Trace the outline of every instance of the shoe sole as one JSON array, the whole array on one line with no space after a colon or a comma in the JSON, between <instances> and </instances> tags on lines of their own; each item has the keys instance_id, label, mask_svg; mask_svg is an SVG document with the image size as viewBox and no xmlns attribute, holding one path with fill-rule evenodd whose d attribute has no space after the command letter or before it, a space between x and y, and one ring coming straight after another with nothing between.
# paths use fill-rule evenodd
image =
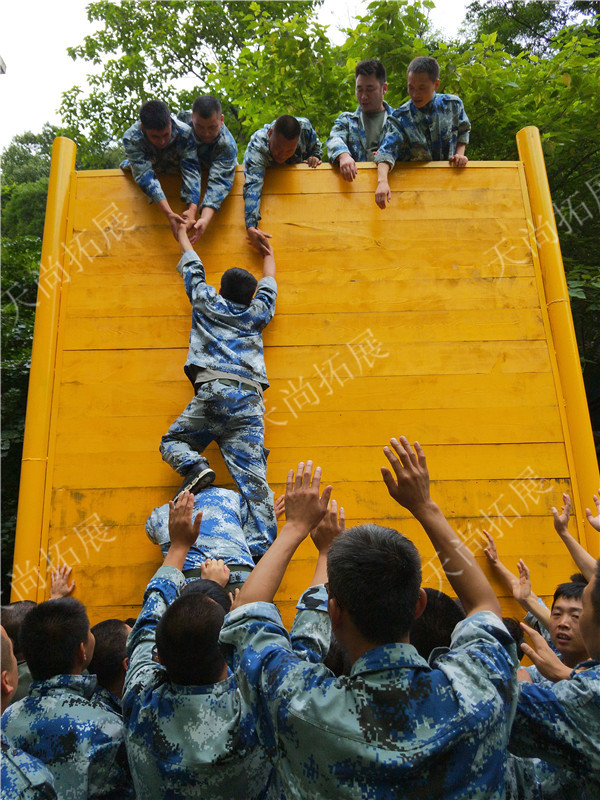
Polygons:
<instances>
[{"instance_id":1,"label":"shoe sole","mask_svg":"<svg viewBox=\"0 0 600 800\"><path fill-rule=\"evenodd\" d=\"M181 494L186 491L190 491L195 494L213 483L216 476L215 472L209 467L198 474L180 489L172 501L175 503Z\"/></svg>"}]
</instances>

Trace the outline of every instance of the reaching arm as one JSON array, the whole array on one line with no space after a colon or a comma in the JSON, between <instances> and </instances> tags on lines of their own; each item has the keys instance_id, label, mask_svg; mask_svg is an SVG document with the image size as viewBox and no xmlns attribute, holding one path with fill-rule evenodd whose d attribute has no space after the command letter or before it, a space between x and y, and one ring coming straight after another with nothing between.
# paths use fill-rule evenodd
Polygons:
<instances>
[{"instance_id":1,"label":"reaching arm","mask_svg":"<svg viewBox=\"0 0 600 800\"><path fill-rule=\"evenodd\" d=\"M394 474L386 467L381 468L383 479L390 494L399 504L409 510L425 530L434 547L449 581L468 615L483 610L493 611L498 617L502 617L500 606L494 592L485 575L464 543L459 539L430 495L429 478L425 455L419 443L415 441L414 452L405 436L392 440L391 447L384 447L384 452L391 465Z\"/></svg>"},{"instance_id":2,"label":"reaching arm","mask_svg":"<svg viewBox=\"0 0 600 800\"><path fill-rule=\"evenodd\" d=\"M568 531L568 525L571 508L571 499L569 495L565 493L562 497L564 505L562 506L560 515L555 507L551 508L554 524L554 528L564 543L580 571L589 582L592 579L596 570L596 561ZM585 509L589 520L591 515L589 509ZM594 500L598 502L600 513L600 502L595 496Z\"/></svg>"},{"instance_id":3,"label":"reaching arm","mask_svg":"<svg viewBox=\"0 0 600 800\"><path fill-rule=\"evenodd\" d=\"M335 538L344 532L345 526L345 513L342 506L339 510L339 518L336 500L331 499L326 512L322 519L311 533L311 537L318 551L318 557L314 575L309 586L314 586L322 584L327 581L327 558L330 547Z\"/></svg>"},{"instance_id":4,"label":"reaching arm","mask_svg":"<svg viewBox=\"0 0 600 800\"><path fill-rule=\"evenodd\" d=\"M379 208L385 209L388 203L391 202L391 192L388 180L388 176L390 168L390 164L384 161L377 164L378 174L378 182L375 197L375 201Z\"/></svg>"},{"instance_id":5,"label":"reaching arm","mask_svg":"<svg viewBox=\"0 0 600 800\"><path fill-rule=\"evenodd\" d=\"M462 142L459 142L456 147L455 155L451 156L449 160L449 165L457 167L463 167L467 165L468 159L465 154L466 143Z\"/></svg>"},{"instance_id":6,"label":"reaching arm","mask_svg":"<svg viewBox=\"0 0 600 800\"><path fill-rule=\"evenodd\" d=\"M593 499L596 506L597 514L598 515L594 516L593 515L589 508L586 508L586 516L588 521L592 527L596 530L600 532L600 489L598 495L594 495Z\"/></svg>"},{"instance_id":7,"label":"reaching arm","mask_svg":"<svg viewBox=\"0 0 600 800\"><path fill-rule=\"evenodd\" d=\"M497 576L521 606L538 619L547 630L550 618L550 612L548 608L540 603L539 599L532 589L529 569L521 558L517 564L519 575L515 576L499 559L494 539L487 531L482 530L488 541L488 546L484 550L487 559Z\"/></svg>"},{"instance_id":8,"label":"reaching arm","mask_svg":"<svg viewBox=\"0 0 600 800\"><path fill-rule=\"evenodd\" d=\"M194 504L194 495L187 491L180 494L175 504L170 500L169 505L169 536L171 543L169 550L164 559L163 566L171 566L182 571L189 550L199 536L202 516L202 512L198 513L192 523Z\"/></svg>"},{"instance_id":9,"label":"reaching arm","mask_svg":"<svg viewBox=\"0 0 600 800\"><path fill-rule=\"evenodd\" d=\"M572 670L562 662L549 646L544 637L532 628L521 622L521 627L530 638L533 647L524 642L521 646L524 653L528 656L539 671L546 679L555 682L559 680L569 679Z\"/></svg>"},{"instance_id":10,"label":"reaching arm","mask_svg":"<svg viewBox=\"0 0 600 800\"><path fill-rule=\"evenodd\" d=\"M248 577L242 588L238 599L237 606L259 601L271 603L280 584L288 564L299 545L318 524L325 514L331 493L333 487L327 486L319 498L321 468L317 467L311 482L312 462L308 461L305 466L303 462L299 463L294 480L294 470L289 471L286 484L286 522L276 539Z\"/></svg>"},{"instance_id":11,"label":"reaching arm","mask_svg":"<svg viewBox=\"0 0 600 800\"><path fill-rule=\"evenodd\" d=\"M272 277L274 280L276 276L276 264L273 249L271 244L267 239L263 245L263 277Z\"/></svg>"}]
</instances>

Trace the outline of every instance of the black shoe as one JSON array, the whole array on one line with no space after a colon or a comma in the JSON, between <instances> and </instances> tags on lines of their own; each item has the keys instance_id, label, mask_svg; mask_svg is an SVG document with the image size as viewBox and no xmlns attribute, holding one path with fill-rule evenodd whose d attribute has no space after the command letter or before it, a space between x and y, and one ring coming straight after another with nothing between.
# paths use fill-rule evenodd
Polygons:
<instances>
[{"instance_id":1,"label":"black shoe","mask_svg":"<svg viewBox=\"0 0 600 800\"><path fill-rule=\"evenodd\" d=\"M174 497L172 502L176 502L180 494L186 491L191 491L194 495L214 482L216 475L214 471L209 467L205 466L204 463L199 463L190 469L183 482Z\"/></svg>"}]
</instances>

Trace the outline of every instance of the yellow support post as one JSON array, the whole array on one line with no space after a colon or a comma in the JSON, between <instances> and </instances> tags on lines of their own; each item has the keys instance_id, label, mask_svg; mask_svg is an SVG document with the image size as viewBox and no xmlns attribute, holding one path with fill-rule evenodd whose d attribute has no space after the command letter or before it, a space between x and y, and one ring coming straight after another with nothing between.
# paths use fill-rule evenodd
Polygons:
<instances>
[{"instance_id":1,"label":"yellow support post","mask_svg":"<svg viewBox=\"0 0 600 800\"><path fill-rule=\"evenodd\" d=\"M519 131L516 137L519 155L524 165L533 218L552 336L559 370L572 449L576 469L578 497L573 498L583 512L581 516L585 519L584 508L593 506L592 495L598 491L600 480L584 384L581 370L566 281L539 131L537 127L529 126ZM598 536L586 522L585 530L587 549L598 558Z\"/></svg>"},{"instance_id":2,"label":"yellow support post","mask_svg":"<svg viewBox=\"0 0 600 800\"><path fill-rule=\"evenodd\" d=\"M75 168L76 144L68 138L60 137L54 139L42 249L30 374L13 567L11 600L37 599L38 585L27 577L31 567L38 568L42 541L44 504L48 459L49 439L61 289L64 275L65 245L70 182ZM33 554L38 555L38 562L29 566Z\"/></svg>"}]
</instances>

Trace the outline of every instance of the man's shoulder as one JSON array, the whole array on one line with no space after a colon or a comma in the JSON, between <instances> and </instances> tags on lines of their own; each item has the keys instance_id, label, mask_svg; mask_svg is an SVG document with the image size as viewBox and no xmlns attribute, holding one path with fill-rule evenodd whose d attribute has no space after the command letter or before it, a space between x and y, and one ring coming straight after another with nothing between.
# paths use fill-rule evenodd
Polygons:
<instances>
[{"instance_id":1,"label":"man's shoulder","mask_svg":"<svg viewBox=\"0 0 600 800\"><path fill-rule=\"evenodd\" d=\"M237 143L233 135L224 123L222 124L221 129L217 138L217 142L225 143L230 146L234 145L237 151Z\"/></svg>"},{"instance_id":2,"label":"man's shoulder","mask_svg":"<svg viewBox=\"0 0 600 800\"><path fill-rule=\"evenodd\" d=\"M440 94L436 94L436 104L438 103L441 105L457 105L462 106L463 104L462 100L457 95L451 94L447 94L444 93Z\"/></svg>"},{"instance_id":3,"label":"man's shoulder","mask_svg":"<svg viewBox=\"0 0 600 800\"><path fill-rule=\"evenodd\" d=\"M123 139L126 139L130 141L140 140L145 141L145 137L142 128L141 121L137 120L127 129L123 135Z\"/></svg>"},{"instance_id":4,"label":"man's shoulder","mask_svg":"<svg viewBox=\"0 0 600 800\"><path fill-rule=\"evenodd\" d=\"M191 127L192 123L192 116L191 111L181 110L176 115L177 119L190 127Z\"/></svg>"}]
</instances>

